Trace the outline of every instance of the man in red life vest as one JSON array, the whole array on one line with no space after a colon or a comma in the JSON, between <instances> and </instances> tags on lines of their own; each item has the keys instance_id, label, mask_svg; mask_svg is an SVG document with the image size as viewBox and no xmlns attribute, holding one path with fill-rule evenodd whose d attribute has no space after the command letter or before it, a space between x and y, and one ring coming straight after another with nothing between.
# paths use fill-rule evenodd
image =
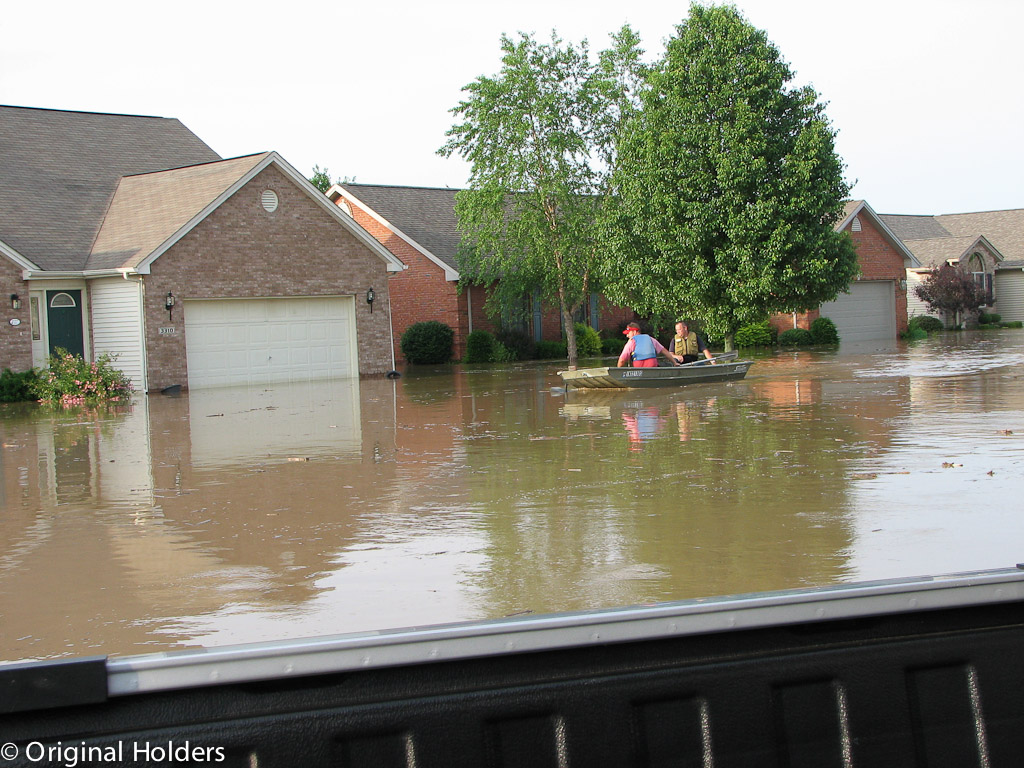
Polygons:
<instances>
[{"instance_id":1,"label":"man in red life vest","mask_svg":"<svg viewBox=\"0 0 1024 768\"><path fill-rule=\"evenodd\" d=\"M629 338L617 362L618 367L624 367L631 357L633 367L657 367L657 355L662 354L674 364L675 360L669 351L654 338L646 334L641 333L639 325L635 322L630 322L623 333Z\"/></svg>"}]
</instances>

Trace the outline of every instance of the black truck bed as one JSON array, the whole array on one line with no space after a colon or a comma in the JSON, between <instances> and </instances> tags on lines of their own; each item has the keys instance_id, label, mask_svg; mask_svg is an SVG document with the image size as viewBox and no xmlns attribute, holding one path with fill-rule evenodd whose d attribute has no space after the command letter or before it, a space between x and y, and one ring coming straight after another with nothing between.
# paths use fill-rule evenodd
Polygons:
<instances>
[{"instance_id":1,"label":"black truck bed","mask_svg":"<svg viewBox=\"0 0 1024 768\"><path fill-rule=\"evenodd\" d=\"M1005 570L575 613L140 656L0 665L0 766L63 765L188 765L404 768L622 766L768 766L816 768L862 766L1020 766L1024 760L1024 571Z\"/></svg>"}]
</instances>

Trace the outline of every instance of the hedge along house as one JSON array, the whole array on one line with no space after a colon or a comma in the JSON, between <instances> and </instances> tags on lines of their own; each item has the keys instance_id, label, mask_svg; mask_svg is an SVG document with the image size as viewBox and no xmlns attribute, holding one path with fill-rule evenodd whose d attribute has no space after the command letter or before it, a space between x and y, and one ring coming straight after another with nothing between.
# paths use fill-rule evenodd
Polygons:
<instances>
[{"instance_id":1,"label":"hedge along house","mask_svg":"<svg viewBox=\"0 0 1024 768\"><path fill-rule=\"evenodd\" d=\"M922 266L917 258L865 201L849 201L845 204L843 216L835 226L836 232L848 232L856 249L860 273L845 292L840 293L835 300L822 304L818 309L803 313L773 315L770 322L780 331L798 327L806 329L819 317L827 317L835 323L842 342L865 342L879 340L894 340L908 328L906 270Z\"/></svg>"},{"instance_id":2,"label":"hedge along house","mask_svg":"<svg viewBox=\"0 0 1024 768\"><path fill-rule=\"evenodd\" d=\"M459 291L460 272L456 258L461 237L455 212L456 189L358 184L338 184L327 191L328 198L354 219L407 266L407 270L392 277L391 286L395 355L400 357L400 338L408 327L417 322L435 320L450 326L455 331L454 354L457 359L464 357L467 334L475 330L498 331L498 326L484 311L489 289L481 285L468 286ZM560 340L563 334L562 320L557 307L541 302L537 296L529 296L526 323L511 323L527 333L535 340ZM636 318L632 311L613 305L595 292L577 319L598 330L616 327Z\"/></svg>"},{"instance_id":3,"label":"hedge along house","mask_svg":"<svg viewBox=\"0 0 1024 768\"><path fill-rule=\"evenodd\" d=\"M109 352L141 391L156 390L175 385L194 387L378 374L392 369L388 276L404 266L273 151L224 161L175 119L0 107L0 141L4 150L0 178L0 282L8 322L0 323L0 366L20 370L43 365L58 346L92 359Z\"/></svg>"},{"instance_id":4,"label":"hedge along house","mask_svg":"<svg viewBox=\"0 0 1024 768\"><path fill-rule=\"evenodd\" d=\"M1024 209L930 216L886 215L881 216L915 253L920 254L923 268L907 272L911 286L918 284L934 269L944 263L949 263L970 274L988 295L987 308L1001 315L1003 321L1024 321ZM929 314L927 306L911 294L910 314Z\"/></svg>"}]
</instances>

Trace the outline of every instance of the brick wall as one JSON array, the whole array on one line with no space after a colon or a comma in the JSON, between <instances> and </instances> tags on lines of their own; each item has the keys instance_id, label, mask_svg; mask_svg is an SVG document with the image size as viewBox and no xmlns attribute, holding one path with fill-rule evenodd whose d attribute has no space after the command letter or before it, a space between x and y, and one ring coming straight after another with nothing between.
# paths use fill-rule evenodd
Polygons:
<instances>
[{"instance_id":1,"label":"brick wall","mask_svg":"<svg viewBox=\"0 0 1024 768\"><path fill-rule=\"evenodd\" d=\"M339 196L338 202L345 201L349 206L356 221L409 267L404 272L391 275L393 341L397 360L401 360L400 339L405 330L416 322L435 320L449 325L455 332L453 355L456 361L464 356L466 339L471 330L485 330L495 334L500 326L486 313L485 306L491 290L489 286L474 286L459 293L456 282L445 280L443 268L374 217L357 202ZM614 306L602 298L599 311L601 327L613 327L635 318L632 310ZM542 310L542 339L558 341L561 337L561 324L557 306L545 304ZM529 323L532 329L533 317L531 313Z\"/></svg>"},{"instance_id":2,"label":"brick wall","mask_svg":"<svg viewBox=\"0 0 1024 768\"><path fill-rule=\"evenodd\" d=\"M237 192L157 260L145 280L145 314L149 385L153 389L187 382L185 320L186 300L197 298L236 298L355 295L359 372L364 375L385 373L392 368L390 327L388 322L389 284L384 261L365 246L275 167L271 165ZM169 322L163 299L170 290L177 299L173 323L180 331L174 335L161 336L158 329ZM260 194L269 188L278 194L279 206L272 214L263 209ZM372 311L362 296L373 286L377 297Z\"/></svg>"},{"instance_id":3,"label":"brick wall","mask_svg":"<svg viewBox=\"0 0 1024 768\"><path fill-rule=\"evenodd\" d=\"M21 276L21 268L3 256L0 256L0 372L7 367L18 373L32 368L32 354L28 288ZM18 294L22 304L21 308L16 310L11 307L11 294ZM12 319L21 320L20 325L10 325Z\"/></svg>"},{"instance_id":4,"label":"brick wall","mask_svg":"<svg viewBox=\"0 0 1024 768\"><path fill-rule=\"evenodd\" d=\"M888 242L874 221L869 217L862 214L858 217L861 223L861 232L850 232L855 245L861 272L860 280L894 280L896 324L897 335L906 332L908 323L907 312L907 292L900 287L900 281L907 278L902 254Z\"/></svg>"},{"instance_id":5,"label":"brick wall","mask_svg":"<svg viewBox=\"0 0 1024 768\"><path fill-rule=\"evenodd\" d=\"M396 360L403 362L400 345L401 337L410 326L417 322L436 321L449 325L455 333L454 353L457 360L464 354L467 328L457 319L464 316L459 307L466 300L458 295L457 283L446 280L444 269L368 213L362 206L347 201L354 219L407 266L407 270L391 274L389 281L392 311L393 346ZM338 197L339 204L345 198Z\"/></svg>"}]
</instances>

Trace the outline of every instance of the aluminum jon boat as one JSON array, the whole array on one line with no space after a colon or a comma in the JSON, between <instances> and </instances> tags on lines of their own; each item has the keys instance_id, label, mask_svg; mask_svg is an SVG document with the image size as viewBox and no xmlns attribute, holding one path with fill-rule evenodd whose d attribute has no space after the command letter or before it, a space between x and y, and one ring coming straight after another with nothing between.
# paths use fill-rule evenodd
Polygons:
<instances>
[{"instance_id":1,"label":"aluminum jon boat","mask_svg":"<svg viewBox=\"0 0 1024 768\"><path fill-rule=\"evenodd\" d=\"M705 360L682 365L652 368L616 367L602 367L562 371L558 372L568 388L589 389L669 388L692 384L743 379L754 361L736 360L737 352L731 352L715 356L715 365Z\"/></svg>"}]
</instances>

